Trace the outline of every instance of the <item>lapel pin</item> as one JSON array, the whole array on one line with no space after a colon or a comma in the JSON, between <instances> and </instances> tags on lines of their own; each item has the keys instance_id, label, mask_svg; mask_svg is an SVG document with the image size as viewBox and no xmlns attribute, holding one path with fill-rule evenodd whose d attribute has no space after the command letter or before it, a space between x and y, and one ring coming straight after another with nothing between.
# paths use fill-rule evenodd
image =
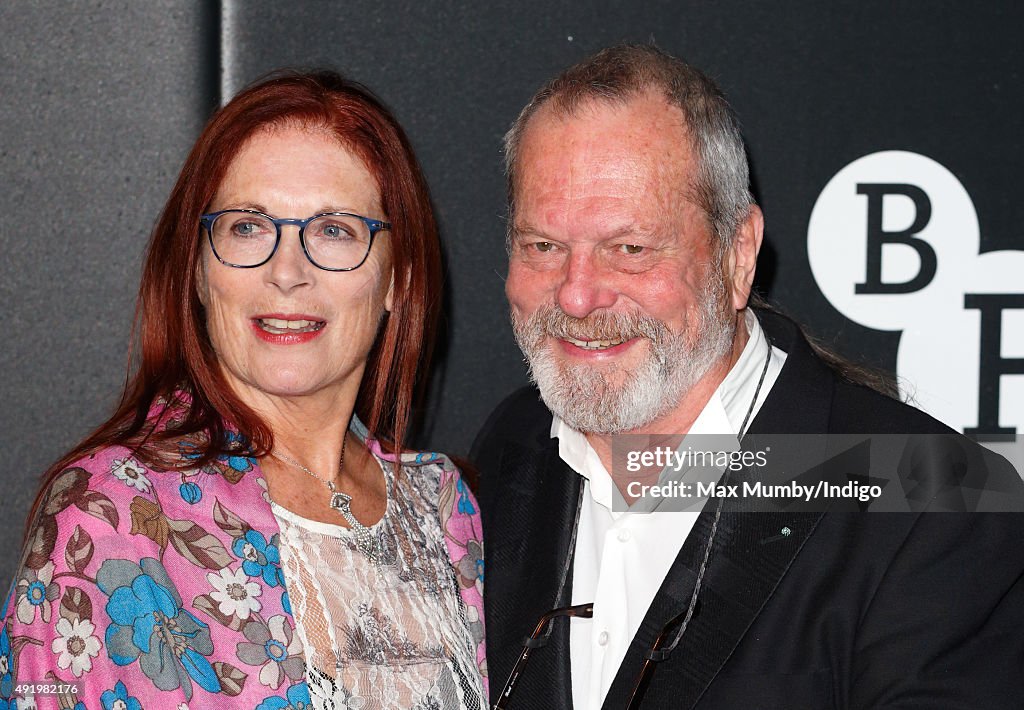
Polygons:
<instances>
[{"instance_id":1,"label":"lapel pin","mask_svg":"<svg viewBox=\"0 0 1024 710\"><path fill-rule=\"evenodd\" d=\"M791 528L787 526L781 527L781 529L779 534L765 538L759 541L759 544L763 545L778 541L788 537L792 534Z\"/></svg>"}]
</instances>

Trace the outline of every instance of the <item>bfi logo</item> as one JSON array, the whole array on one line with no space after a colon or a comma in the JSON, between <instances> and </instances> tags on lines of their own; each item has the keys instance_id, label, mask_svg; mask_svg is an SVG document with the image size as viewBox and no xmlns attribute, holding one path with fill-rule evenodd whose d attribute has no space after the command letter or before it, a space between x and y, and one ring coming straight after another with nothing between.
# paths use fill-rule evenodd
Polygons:
<instances>
[{"instance_id":1,"label":"bfi logo","mask_svg":"<svg viewBox=\"0 0 1024 710\"><path fill-rule=\"evenodd\" d=\"M866 155L843 168L826 184L811 213L808 230L808 257L814 277L823 294L845 317L870 328L901 332L896 370L902 387L913 403L947 424L983 442L1008 441L1024 428L1024 250L979 253L980 233L973 201L956 177L936 161L912 152L888 151Z\"/></svg>"}]
</instances>

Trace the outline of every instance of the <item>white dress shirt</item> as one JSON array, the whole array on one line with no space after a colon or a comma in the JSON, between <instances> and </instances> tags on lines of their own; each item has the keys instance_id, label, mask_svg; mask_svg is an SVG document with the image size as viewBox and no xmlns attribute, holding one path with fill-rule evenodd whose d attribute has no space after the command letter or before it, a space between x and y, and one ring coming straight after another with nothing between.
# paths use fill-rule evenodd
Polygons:
<instances>
[{"instance_id":1,"label":"white dress shirt","mask_svg":"<svg viewBox=\"0 0 1024 710\"><path fill-rule=\"evenodd\" d=\"M593 619L570 619L570 656L573 704L576 710L597 710L602 704L628 648L660 586L696 520L699 512L613 512L612 503L618 495L612 479L584 435L574 430L555 415L550 435L559 439L559 456L585 479L573 568L572 605L594 602ZM770 358L768 343L755 316L748 309L745 322L750 336L739 358L688 431L688 435L727 434L737 436L749 409L755 416L779 374L786 359L785 353L772 346ZM756 390L767 358L768 364L763 384Z\"/></svg>"}]
</instances>

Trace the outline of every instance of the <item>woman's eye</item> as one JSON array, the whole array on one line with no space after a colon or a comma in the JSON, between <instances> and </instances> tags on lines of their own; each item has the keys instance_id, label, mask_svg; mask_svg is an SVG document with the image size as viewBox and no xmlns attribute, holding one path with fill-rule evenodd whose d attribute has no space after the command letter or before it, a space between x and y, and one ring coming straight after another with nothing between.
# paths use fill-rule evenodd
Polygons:
<instances>
[{"instance_id":1,"label":"woman's eye","mask_svg":"<svg viewBox=\"0 0 1024 710\"><path fill-rule=\"evenodd\" d=\"M236 236L247 237L254 236L260 232L260 225L253 222L238 222L233 225L232 231Z\"/></svg>"},{"instance_id":2,"label":"woman's eye","mask_svg":"<svg viewBox=\"0 0 1024 710\"><path fill-rule=\"evenodd\" d=\"M351 237L350 231L339 225L333 224L331 225L325 225L321 231L322 235L330 239L342 239Z\"/></svg>"},{"instance_id":3,"label":"woman's eye","mask_svg":"<svg viewBox=\"0 0 1024 710\"><path fill-rule=\"evenodd\" d=\"M645 247L641 245L631 244L622 244L619 248L622 253L632 255L640 254L644 251Z\"/></svg>"}]
</instances>

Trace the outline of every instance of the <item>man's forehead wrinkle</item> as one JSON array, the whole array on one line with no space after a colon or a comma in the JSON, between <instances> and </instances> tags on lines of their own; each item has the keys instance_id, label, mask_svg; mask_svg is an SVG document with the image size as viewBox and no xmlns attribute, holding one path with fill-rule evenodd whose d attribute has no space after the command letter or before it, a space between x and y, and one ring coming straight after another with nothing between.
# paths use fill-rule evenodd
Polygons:
<instances>
[{"instance_id":1,"label":"man's forehead wrinkle","mask_svg":"<svg viewBox=\"0 0 1024 710\"><path fill-rule=\"evenodd\" d=\"M618 181L607 181L608 189L597 191L576 186L574 194L566 194L559 190L542 192L533 205L522 210L531 214L530 222L524 221L520 222L521 231L553 236L560 234L568 238L583 232L608 238L653 231L657 215L664 212L660 209L654 214L647 214L634 197L625 195L621 189L616 189ZM557 234L547 233L550 228Z\"/></svg>"},{"instance_id":2,"label":"man's forehead wrinkle","mask_svg":"<svg viewBox=\"0 0 1024 710\"><path fill-rule=\"evenodd\" d=\"M554 239L587 236L605 238L635 234L663 237L677 236L692 205L689 187L693 170L693 153L681 111L665 102L664 97L647 95L620 104L592 103L569 114L542 109L532 118L523 138L521 156L519 215L529 219L533 232ZM523 235L528 222L517 221Z\"/></svg>"}]
</instances>

